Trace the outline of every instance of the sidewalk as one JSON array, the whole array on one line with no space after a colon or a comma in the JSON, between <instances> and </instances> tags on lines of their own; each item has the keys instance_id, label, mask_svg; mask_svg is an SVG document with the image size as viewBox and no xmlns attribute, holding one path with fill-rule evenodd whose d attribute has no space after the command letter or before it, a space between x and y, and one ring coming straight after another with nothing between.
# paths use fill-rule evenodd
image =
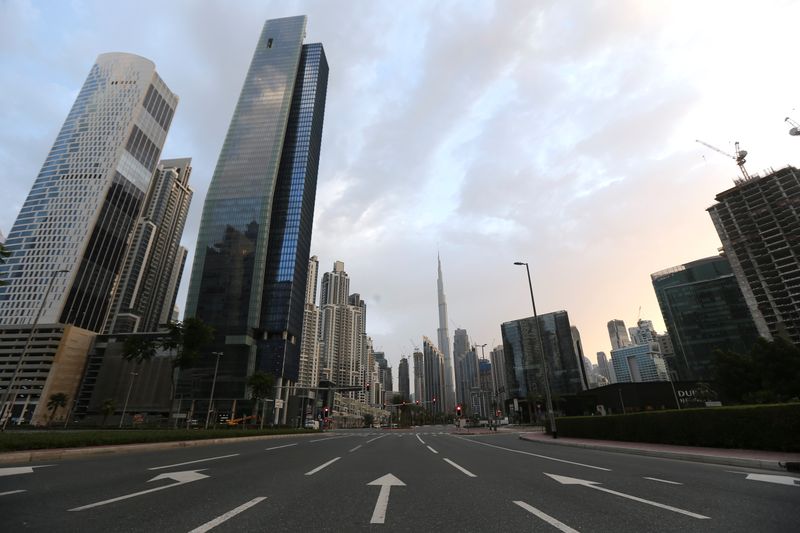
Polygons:
<instances>
[{"instance_id":1,"label":"sidewalk","mask_svg":"<svg viewBox=\"0 0 800 533\"><path fill-rule=\"evenodd\" d=\"M789 470L795 472L800 471L800 453L780 452L757 450L726 449L659 444L560 437L554 440L550 435L540 432L520 433L519 439L533 442L632 454L667 458L714 464L784 471Z\"/></svg>"}]
</instances>

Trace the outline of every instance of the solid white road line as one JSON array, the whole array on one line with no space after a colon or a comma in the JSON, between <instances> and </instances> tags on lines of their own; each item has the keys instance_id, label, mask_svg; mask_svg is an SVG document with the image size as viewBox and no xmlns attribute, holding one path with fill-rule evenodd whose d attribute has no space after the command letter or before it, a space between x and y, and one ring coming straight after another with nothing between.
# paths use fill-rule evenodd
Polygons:
<instances>
[{"instance_id":1,"label":"solid white road line","mask_svg":"<svg viewBox=\"0 0 800 533\"><path fill-rule=\"evenodd\" d=\"M427 444L427 448L432 452L435 454L438 454L438 452L430 446L428 445Z\"/></svg>"},{"instance_id":2,"label":"solid white road line","mask_svg":"<svg viewBox=\"0 0 800 533\"><path fill-rule=\"evenodd\" d=\"M469 477L477 477L477 476L459 465L449 459L445 458L444 457L444 461L448 463L452 466L459 470L463 473Z\"/></svg>"},{"instance_id":3,"label":"solid white road line","mask_svg":"<svg viewBox=\"0 0 800 533\"><path fill-rule=\"evenodd\" d=\"M158 470L171 468L185 465L192 464L220 459L228 458L237 456L240 454L231 454L227 455L208 458L201 459L163 466L155 467L148 468L148 470Z\"/></svg>"},{"instance_id":4,"label":"solid white road line","mask_svg":"<svg viewBox=\"0 0 800 533\"><path fill-rule=\"evenodd\" d=\"M526 510L564 533L579 533L579 532L556 519L537 509L522 501L513 501L513 503Z\"/></svg>"},{"instance_id":5,"label":"solid white road line","mask_svg":"<svg viewBox=\"0 0 800 533\"><path fill-rule=\"evenodd\" d=\"M200 526L190 531L189 533L204 533L235 516L266 499L266 497L257 497L244 504L239 506Z\"/></svg>"},{"instance_id":6,"label":"solid white road line","mask_svg":"<svg viewBox=\"0 0 800 533\"><path fill-rule=\"evenodd\" d=\"M339 460L342 457L337 457L327 462L308 472L304 475L308 476L312 475L316 473L330 465Z\"/></svg>"},{"instance_id":7,"label":"solid white road line","mask_svg":"<svg viewBox=\"0 0 800 533\"><path fill-rule=\"evenodd\" d=\"M515 453L523 454L558 462L575 465L598 470L607 471L611 471L611 469L607 468L590 465L556 458L525 451L512 449L465 438L463 437L458 437L459 439L476 444L487 446Z\"/></svg>"},{"instance_id":8,"label":"solid white road line","mask_svg":"<svg viewBox=\"0 0 800 533\"><path fill-rule=\"evenodd\" d=\"M384 434L382 435L374 438L366 442L368 444L374 441L382 438L386 436L386 434Z\"/></svg>"},{"instance_id":9,"label":"solid white road line","mask_svg":"<svg viewBox=\"0 0 800 533\"><path fill-rule=\"evenodd\" d=\"M646 479L669 484L678 485L682 485L682 483L651 477L644 477L644 479Z\"/></svg>"},{"instance_id":10,"label":"solid white road line","mask_svg":"<svg viewBox=\"0 0 800 533\"><path fill-rule=\"evenodd\" d=\"M420 442L424 445L426 444L422 439L418 433L416 436L419 441Z\"/></svg>"},{"instance_id":11,"label":"solid white road line","mask_svg":"<svg viewBox=\"0 0 800 533\"><path fill-rule=\"evenodd\" d=\"M321 439L317 439L308 441L308 442L313 443L317 442L326 441L342 438L348 437L351 435L340 435L342 436L326 437Z\"/></svg>"},{"instance_id":12,"label":"solid white road line","mask_svg":"<svg viewBox=\"0 0 800 533\"><path fill-rule=\"evenodd\" d=\"M19 489L17 490L13 490L0 493L0 496L12 495L13 494L25 492L27 491L23 489Z\"/></svg>"},{"instance_id":13,"label":"solid white road line","mask_svg":"<svg viewBox=\"0 0 800 533\"><path fill-rule=\"evenodd\" d=\"M284 448L288 447L295 446L298 444L296 443L291 443L293 444L289 444L278 446L267 448L266 451L269 451Z\"/></svg>"},{"instance_id":14,"label":"solid white road line","mask_svg":"<svg viewBox=\"0 0 800 533\"><path fill-rule=\"evenodd\" d=\"M363 446L360 444L355 447L349 450L349 452L353 452L357 450Z\"/></svg>"}]
</instances>

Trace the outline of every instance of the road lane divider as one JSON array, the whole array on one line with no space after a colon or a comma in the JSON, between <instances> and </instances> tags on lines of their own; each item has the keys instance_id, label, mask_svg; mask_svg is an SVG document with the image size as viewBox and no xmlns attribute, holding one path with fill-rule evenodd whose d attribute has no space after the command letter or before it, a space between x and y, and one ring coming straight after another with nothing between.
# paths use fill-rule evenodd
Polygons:
<instances>
[{"instance_id":1,"label":"road lane divider","mask_svg":"<svg viewBox=\"0 0 800 533\"><path fill-rule=\"evenodd\" d=\"M384 434L380 436L367 441L366 444L368 444L372 442L385 437L387 435L385 434Z\"/></svg>"},{"instance_id":2,"label":"road lane divider","mask_svg":"<svg viewBox=\"0 0 800 533\"><path fill-rule=\"evenodd\" d=\"M530 505L522 501L514 501L512 502L530 513L546 522L564 533L579 533L578 531L561 522L553 517Z\"/></svg>"},{"instance_id":3,"label":"road lane divider","mask_svg":"<svg viewBox=\"0 0 800 533\"><path fill-rule=\"evenodd\" d=\"M257 497L237 507L190 531L189 533L204 533L208 531L233 517L252 507L266 499L266 497Z\"/></svg>"},{"instance_id":4,"label":"road lane divider","mask_svg":"<svg viewBox=\"0 0 800 533\"><path fill-rule=\"evenodd\" d=\"M644 479L655 481L668 484L678 485L682 485L682 483L678 482L671 481L658 478L650 477L644 477Z\"/></svg>"},{"instance_id":5,"label":"road lane divider","mask_svg":"<svg viewBox=\"0 0 800 533\"><path fill-rule=\"evenodd\" d=\"M18 489L16 490L12 490L0 493L0 497L19 493L26 492L26 490L24 489Z\"/></svg>"},{"instance_id":6,"label":"road lane divider","mask_svg":"<svg viewBox=\"0 0 800 533\"><path fill-rule=\"evenodd\" d=\"M421 443L424 445L426 444L422 439L418 433L416 436L416 437L419 441Z\"/></svg>"},{"instance_id":7,"label":"road lane divider","mask_svg":"<svg viewBox=\"0 0 800 533\"><path fill-rule=\"evenodd\" d=\"M341 438L343 438L351 436L352 435L340 435L342 436L327 437L319 439L311 440L308 442L312 443L326 441L333 440Z\"/></svg>"},{"instance_id":8,"label":"road lane divider","mask_svg":"<svg viewBox=\"0 0 800 533\"><path fill-rule=\"evenodd\" d=\"M641 498L602 487L599 487L600 483L592 481L545 473L545 475L564 485L578 485L604 492L649 505L667 510L694 518L699 519L710 519L710 517L692 512L682 509Z\"/></svg>"},{"instance_id":9,"label":"road lane divider","mask_svg":"<svg viewBox=\"0 0 800 533\"><path fill-rule=\"evenodd\" d=\"M444 458L445 463L446 462L463 473L469 477L477 477L476 475L452 461L450 459Z\"/></svg>"},{"instance_id":10,"label":"road lane divider","mask_svg":"<svg viewBox=\"0 0 800 533\"><path fill-rule=\"evenodd\" d=\"M363 446L360 444L355 447L349 450L350 454L351 453L357 450Z\"/></svg>"},{"instance_id":11,"label":"road lane divider","mask_svg":"<svg viewBox=\"0 0 800 533\"><path fill-rule=\"evenodd\" d=\"M427 445L427 447L432 453L437 454L439 453L429 445Z\"/></svg>"},{"instance_id":12,"label":"road lane divider","mask_svg":"<svg viewBox=\"0 0 800 533\"><path fill-rule=\"evenodd\" d=\"M306 476L311 476L334 463L340 459L342 457L337 457L317 467L310 471L305 473Z\"/></svg>"},{"instance_id":13,"label":"road lane divider","mask_svg":"<svg viewBox=\"0 0 800 533\"><path fill-rule=\"evenodd\" d=\"M299 443L292 443L290 444L289 444L278 446L271 447L266 449L266 451L269 451L283 448L295 446Z\"/></svg>"},{"instance_id":14,"label":"road lane divider","mask_svg":"<svg viewBox=\"0 0 800 533\"><path fill-rule=\"evenodd\" d=\"M469 439L462 437L456 437L459 439L468 442L503 450L510 452L532 456L539 458L567 464L570 464L603 471L611 471L611 469L562 459L556 458L516 449L508 448L487 443Z\"/></svg>"},{"instance_id":15,"label":"road lane divider","mask_svg":"<svg viewBox=\"0 0 800 533\"><path fill-rule=\"evenodd\" d=\"M203 462L239 456L241 454L235 453L237 454L232 454L201 459L190 461L183 462L175 464L161 466L148 468L149 471L158 470L171 468L181 466Z\"/></svg>"}]
</instances>

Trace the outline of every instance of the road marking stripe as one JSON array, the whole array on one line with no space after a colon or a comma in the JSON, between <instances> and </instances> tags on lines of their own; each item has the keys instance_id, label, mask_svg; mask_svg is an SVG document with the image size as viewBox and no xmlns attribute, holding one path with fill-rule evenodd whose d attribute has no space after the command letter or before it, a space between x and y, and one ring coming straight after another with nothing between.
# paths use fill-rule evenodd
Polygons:
<instances>
[{"instance_id":1,"label":"road marking stripe","mask_svg":"<svg viewBox=\"0 0 800 533\"><path fill-rule=\"evenodd\" d=\"M304 475L308 476L312 475L316 473L330 465L339 460L342 457L337 457L327 462L308 472Z\"/></svg>"},{"instance_id":2,"label":"road marking stripe","mask_svg":"<svg viewBox=\"0 0 800 533\"><path fill-rule=\"evenodd\" d=\"M320 439L311 440L309 441L310 443L333 440L340 438L348 437L350 435L343 435L341 436L327 437Z\"/></svg>"},{"instance_id":3,"label":"road marking stripe","mask_svg":"<svg viewBox=\"0 0 800 533\"><path fill-rule=\"evenodd\" d=\"M426 444L422 439L418 433L416 436L419 441L424 445Z\"/></svg>"},{"instance_id":4,"label":"road marking stripe","mask_svg":"<svg viewBox=\"0 0 800 533\"><path fill-rule=\"evenodd\" d=\"M374 438L366 442L367 444L379 439L380 439L386 436L386 434L384 434L382 435Z\"/></svg>"},{"instance_id":5,"label":"road marking stripe","mask_svg":"<svg viewBox=\"0 0 800 533\"><path fill-rule=\"evenodd\" d=\"M477 477L477 476L459 465L449 459L445 458L444 457L444 461L445 461L468 476L471 477Z\"/></svg>"},{"instance_id":6,"label":"road marking stripe","mask_svg":"<svg viewBox=\"0 0 800 533\"><path fill-rule=\"evenodd\" d=\"M166 469L186 465L215 460L220 459L228 458L238 456L239 453L207 458L190 461L174 464L162 466L148 468L148 470L155 470Z\"/></svg>"},{"instance_id":7,"label":"road marking stripe","mask_svg":"<svg viewBox=\"0 0 800 533\"><path fill-rule=\"evenodd\" d=\"M293 444L289 444L278 446L267 448L266 451L270 451L272 450L284 448L288 447L295 446L298 444L296 443L291 443Z\"/></svg>"},{"instance_id":8,"label":"road marking stripe","mask_svg":"<svg viewBox=\"0 0 800 533\"><path fill-rule=\"evenodd\" d=\"M438 454L438 452L430 446L428 445L427 444L427 448L432 452L435 454Z\"/></svg>"},{"instance_id":9,"label":"road marking stripe","mask_svg":"<svg viewBox=\"0 0 800 533\"><path fill-rule=\"evenodd\" d=\"M19 489L17 490L13 490L0 493L0 496L12 495L13 494L25 492L27 491L23 489Z\"/></svg>"},{"instance_id":10,"label":"road marking stripe","mask_svg":"<svg viewBox=\"0 0 800 533\"><path fill-rule=\"evenodd\" d=\"M239 506L200 526L190 531L189 533L204 533L235 516L266 499L266 497L257 497L244 504Z\"/></svg>"},{"instance_id":11,"label":"road marking stripe","mask_svg":"<svg viewBox=\"0 0 800 533\"><path fill-rule=\"evenodd\" d=\"M682 485L682 483L651 477L644 477L644 479L646 479L669 484L678 485Z\"/></svg>"},{"instance_id":12,"label":"road marking stripe","mask_svg":"<svg viewBox=\"0 0 800 533\"><path fill-rule=\"evenodd\" d=\"M359 445L355 447L350 450L349 451L349 452L353 452L357 450L363 446L360 443Z\"/></svg>"},{"instance_id":13,"label":"road marking stripe","mask_svg":"<svg viewBox=\"0 0 800 533\"><path fill-rule=\"evenodd\" d=\"M511 452L528 455L540 458L563 463L570 464L603 471L612 471L611 469L607 468L590 465L556 458L533 453L499 446L465 438L463 437L458 437L459 439L476 444L487 446Z\"/></svg>"},{"instance_id":14,"label":"road marking stripe","mask_svg":"<svg viewBox=\"0 0 800 533\"><path fill-rule=\"evenodd\" d=\"M556 519L537 509L522 501L513 501L513 503L526 510L564 533L579 533L579 532Z\"/></svg>"}]
</instances>

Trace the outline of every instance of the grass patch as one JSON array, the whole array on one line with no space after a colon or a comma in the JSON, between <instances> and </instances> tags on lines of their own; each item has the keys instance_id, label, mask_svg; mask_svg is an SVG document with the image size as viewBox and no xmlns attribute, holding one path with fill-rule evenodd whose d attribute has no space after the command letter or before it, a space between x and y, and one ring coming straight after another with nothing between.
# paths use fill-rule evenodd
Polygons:
<instances>
[{"instance_id":1,"label":"grass patch","mask_svg":"<svg viewBox=\"0 0 800 533\"><path fill-rule=\"evenodd\" d=\"M7 432L0 434L0 452L63 448L70 448L112 445L165 442L227 438L233 439L250 436L317 433L315 430L281 428L260 430L222 429L199 430L185 429L105 429L85 430L32 430Z\"/></svg>"}]
</instances>

